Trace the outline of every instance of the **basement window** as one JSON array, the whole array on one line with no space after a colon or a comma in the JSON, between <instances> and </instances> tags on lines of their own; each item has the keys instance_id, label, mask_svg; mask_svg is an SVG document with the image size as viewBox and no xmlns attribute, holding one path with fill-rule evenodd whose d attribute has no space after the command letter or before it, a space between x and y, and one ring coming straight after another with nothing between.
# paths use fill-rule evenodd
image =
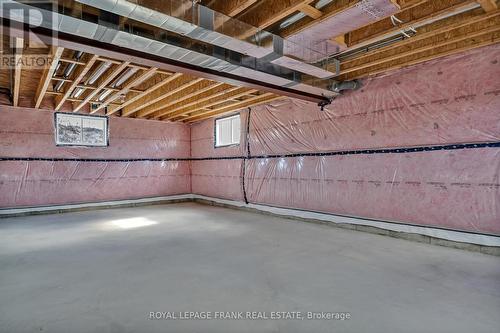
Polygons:
<instances>
[{"instance_id":1,"label":"basement window","mask_svg":"<svg viewBox=\"0 0 500 333\"><path fill-rule=\"evenodd\" d=\"M57 146L76 146L99 147L105 147L109 145L108 134L108 117L104 116L84 115L56 112L55 115L55 138Z\"/></svg>"},{"instance_id":2,"label":"basement window","mask_svg":"<svg viewBox=\"0 0 500 333\"><path fill-rule=\"evenodd\" d=\"M240 114L235 115L217 119L215 121L215 147L220 147L236 145L240 144Z\"/></svg>"}]
</instances>

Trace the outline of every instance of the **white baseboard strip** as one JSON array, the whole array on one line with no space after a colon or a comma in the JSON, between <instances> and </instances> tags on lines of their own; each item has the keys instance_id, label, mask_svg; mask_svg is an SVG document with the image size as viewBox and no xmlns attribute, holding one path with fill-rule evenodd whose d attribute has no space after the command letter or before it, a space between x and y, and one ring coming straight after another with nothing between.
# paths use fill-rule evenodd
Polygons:
<instances>
[{"instance_id":1,"label":"white baseboard strip","mask_svg":"<svg viewBox=\"0 0 500 333\"><path fill-rule=\"evenodd\" d=\"M183 194L178 195L114 201L61 205L51 206L12 208L0 209L0 217L7 217L23 215L70 211L79 209L106 208L142 204L150 204L174 201L188 201L196 199L204 200L229 206L240 208L247 208L269 213L285 217L292 217L316 220L333 223L359 225L373 227L386 230L422 235L456 242L467 243L486 246L500 247L500 236L486 235L420 226L407 225L403 223L393 222L389 222L321 213L256 204L246 204L242 202L194 194Z\"/></svg>"},{"instance_id":2,"label":"white baseboard strip","mask_svg":"<svg viewBox=\"0 0 500 333\"><path fill-rule=\"evenodd\" d=\"M393 231L417 234L458 242L468 243L486 246L491 246L500 247L500 237L496 236L478 234L456 231L427 227L415 226L394 222L388 222L342 216L291 209L274 207L256 204L247 204L240 202L229 200L221 199L199 195L193 195L193 198L211 201L222 204L231 206L249 208L283 216L289 216L307 219L311 219L335 223L350 224L369 226Z\"/></svg>"},{"instance_id":3,"label":"white baseboard strip","mask_svg":"<svg viewBox=\"0 0 500 333\"><path fill-rule=\"evenodd\" d=\"M192 200L193 198L192 194L181 194L183 195L178 195L155 197L137 199L133 199L110 201L89 203L73 204L60 205L44 206L30 207L12 208L0 209L0 217L6 217L14 215L58 211L70 210L89 208L97 208L117 206L153 203L166 201L187 200Z\"/></svg>"}]
</instances>

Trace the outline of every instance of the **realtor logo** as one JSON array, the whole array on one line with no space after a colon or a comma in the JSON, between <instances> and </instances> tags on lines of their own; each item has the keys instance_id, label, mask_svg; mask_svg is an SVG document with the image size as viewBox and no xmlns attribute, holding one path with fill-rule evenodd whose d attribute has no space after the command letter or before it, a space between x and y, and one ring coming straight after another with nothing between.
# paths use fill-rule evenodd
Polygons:
<instances>
[{"instance_id":1,"label":"realtor logo","mask_svg":"<svg viewBox=\"0 0 500 333\"><path fill-rule=\"evenodd\" d=\"M1 67L13 69L20 65L26 67L40 69L50 66L49 50L51 46L55 45L57 40L57 27L58 7L57 0L23 0L19 1L7 0L0 0L0 34L3 38L0 44ZM46 33L42 35L36 32L37 28L45 28Z\"/></svg>"}]
</instances>

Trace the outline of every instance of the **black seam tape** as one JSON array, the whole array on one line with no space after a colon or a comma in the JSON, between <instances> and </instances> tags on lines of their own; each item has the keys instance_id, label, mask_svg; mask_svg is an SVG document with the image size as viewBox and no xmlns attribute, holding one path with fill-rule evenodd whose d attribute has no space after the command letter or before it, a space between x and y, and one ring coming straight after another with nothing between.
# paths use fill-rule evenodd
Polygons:
<instances>
[{"instance_id":1,"label":"black seam tape","mask_svg":"<svg viewBox=\"0 0 500 333\"><path fill-rule=\"evenodd\" d=\"M36 157L0 157L0 161L63 161L86 162L159 162L182 161L226 160L247 159L285 158L302 157L327 156L348 155L383 154L394 154L448 150L457 150L483 148L500 148L500 142L491 142L487 143L477 143L457 144L434 146L423 146L404 148L392 148L342 151L326 152L303 153L283 154L260 155L252 156L234 156L212 157L190 158L133 158L123 159L75 158L58 158Z\"/></svg>"}]
</instances>

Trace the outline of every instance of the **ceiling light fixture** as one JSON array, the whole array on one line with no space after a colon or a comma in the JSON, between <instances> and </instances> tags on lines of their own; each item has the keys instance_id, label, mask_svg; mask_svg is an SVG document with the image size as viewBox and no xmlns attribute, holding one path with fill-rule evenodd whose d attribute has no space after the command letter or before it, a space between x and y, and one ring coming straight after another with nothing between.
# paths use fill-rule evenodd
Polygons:
<instances>
[{"instance_id":1,"label":"ceiling light fixture","mask_svg":"<svg viewBox=\"0 0 500 333\"><path fill-rule=\"evenodd\" d=\"M87 81L87 84L91 85L95 83L106 70L111 66L111 62L104 62L100 64L100 65L95 71L89 78Z\"/></svg>"},{"instance_id":2,"label":"ceiling light fixture","mask_svg":"<svg viewBox=\"0 0 500 333\"><path fill-rule=\"evenodd\" d=\"M114 83L113 86L114 87L120 86L126 82L129 78L137 72L139 68L135 67L131 68L130 68L122 73L117 79Z\"/></svg>"}]
</instances>

